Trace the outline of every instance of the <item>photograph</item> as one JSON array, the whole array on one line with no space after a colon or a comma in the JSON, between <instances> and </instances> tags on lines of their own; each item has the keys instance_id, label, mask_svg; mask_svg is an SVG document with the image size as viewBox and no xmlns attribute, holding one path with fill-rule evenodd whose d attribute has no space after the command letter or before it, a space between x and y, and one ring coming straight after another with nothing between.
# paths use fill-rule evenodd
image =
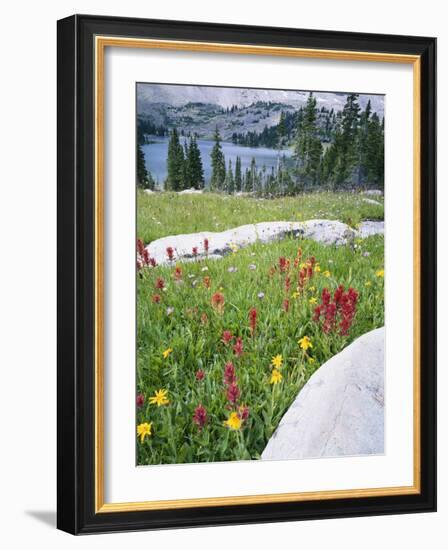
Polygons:
<instances>
[{"instance_id":1,"label":"photograph","mask_svg":"<svg viewBox=\"0 0 448 550\"><path fill-rule=\"evenodd\" d=\"M136 120L136 411L135 442L137 466L254 460L307 459L381 455L385 453L384 344L384 203L387 184L384 180L385 95L333 90L289 90L136 82Z\"/></svg>"}]
</instances>

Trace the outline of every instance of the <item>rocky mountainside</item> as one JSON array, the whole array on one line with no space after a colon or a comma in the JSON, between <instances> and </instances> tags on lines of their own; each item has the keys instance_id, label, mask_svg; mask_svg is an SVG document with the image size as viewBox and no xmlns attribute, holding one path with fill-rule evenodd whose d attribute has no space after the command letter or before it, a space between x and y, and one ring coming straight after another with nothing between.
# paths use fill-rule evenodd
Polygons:
<instances>
[{"instance_id":1,"label":"rocky mountainside","mask_svg":"<svg viewBox=\"0 0 448 550\"><path fill-rule=\"evenodd\" d=\"M281 113L292 114L305 104L309 94L307 91L293 91L191 86L146 84L139 84L137 90L137 113L143 132L147 134L158 133L157 129L162 128L166 130L175 127L183 134L196 133L201 139L210 139L217 126L224 140L230 141L235 134L261 133L263 129L278 125ZM338 93L314 92L318 109L328 112L332 110L336 113L342 110L348 94ZM360 95L359 100L360 107L364 108L370 99L373 110L383 117L384 97L376 95Z\"/></svg>"}]
</instances>

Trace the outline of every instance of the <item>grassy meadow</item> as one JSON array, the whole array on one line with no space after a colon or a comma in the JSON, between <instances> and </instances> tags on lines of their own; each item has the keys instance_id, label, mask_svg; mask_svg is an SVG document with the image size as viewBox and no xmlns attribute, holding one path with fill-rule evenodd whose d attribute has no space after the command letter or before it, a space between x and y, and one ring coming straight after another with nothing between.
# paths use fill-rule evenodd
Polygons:
<instances>
[{"instance_id":1,"label":"grassy meadow","mask_svg":"<svg viewBox=\"0 0 448 550\"><path fill-rule=\"evenodd\" d=\"M366 197L360 194L322 192L304 194L292 197L284 197L273 199L258 199L247 196L236 196L207 193L199 195L195 194L161 193L147 194L139 189L137 199L138 208L137 215L137 235L146 244L156 239L170 235L208 231L221 231L244 224L271 221L302 221L310 219L325 219L338 220L353 226L363 220L384 220L383 197L374 197L381 205L372 204L364 201Z\"/></svg>"},{"instance_id":2,"label":"grassy meadow","mask_svg":"<svg viewBox=\"0 0 448 550\"><path fill-rule=\"evenodd\" d=\"M376 236L339 247L294 238L268 244L259 243L238 249L221 260L201 260L139 269L137 279L137 461L138 465L257 459L286 411L304 384L316 369L360 335L384 324L384 242L382 236ZM360 195L320 193L270 200L259 200L247 197L226 197L206 193L202 195L180 195L173 193L138 193L137 236L146 244L159 237L207 230L220 231L246 223L276 220L301 221L314 218L337 219L354 226L364 219L383 219L383 206L365 203Z\"/></svg>"}]
</instances>

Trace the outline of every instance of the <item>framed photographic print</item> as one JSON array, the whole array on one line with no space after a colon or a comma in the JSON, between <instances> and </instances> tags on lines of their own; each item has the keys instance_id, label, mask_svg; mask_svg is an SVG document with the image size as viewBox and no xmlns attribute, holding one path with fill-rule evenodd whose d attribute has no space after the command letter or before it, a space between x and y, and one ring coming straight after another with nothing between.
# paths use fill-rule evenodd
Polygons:
<instances>
[{"instance_id":1,"label":"framed photographic print","mask_svg":"<svg viewBox=\"0 0 448 550\"><path fill-rule=\"evenodd\" d=\"M58 527L72 534L432 511L436 508L435 121L435 38L426 38L75 15L58 22Z\"/></svg>"}]
</instances>

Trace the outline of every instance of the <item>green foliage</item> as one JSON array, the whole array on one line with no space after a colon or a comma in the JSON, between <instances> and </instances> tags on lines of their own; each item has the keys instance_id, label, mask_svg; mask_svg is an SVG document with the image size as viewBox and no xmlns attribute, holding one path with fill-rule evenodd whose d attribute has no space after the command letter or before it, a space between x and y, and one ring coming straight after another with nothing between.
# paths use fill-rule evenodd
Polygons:
<instances>
[{"instance_id":1,"label":"green foliage","mask_svg":"<svg viewBox=\"0 0 448 550\"><path fill-rule=\"evenodd\" d=\"M210 189L217 191L222 190L224 184L226 173L225 158L221 146L221 138L217 126L215 130L214 139L215 143L211 153L211 158L212 174L210 184Z\"/></svg>"}]
</instances>

